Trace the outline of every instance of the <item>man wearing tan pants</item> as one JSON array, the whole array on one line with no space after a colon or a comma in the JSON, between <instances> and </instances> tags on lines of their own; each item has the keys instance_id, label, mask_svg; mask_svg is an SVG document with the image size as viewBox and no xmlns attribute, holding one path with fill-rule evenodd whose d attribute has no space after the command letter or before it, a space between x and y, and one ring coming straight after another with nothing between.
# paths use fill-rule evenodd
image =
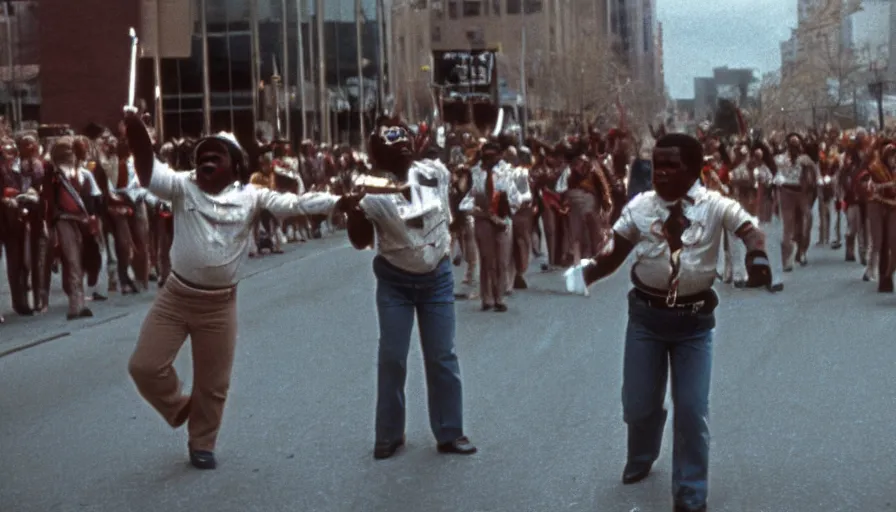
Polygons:
<instances>
[{"instance_id":1,"label":"man wearing tan pants","mask_svg":"<svg viewBox=\"0 0 896 512\"><path fill-rule=\"evenodd\" d=\"M805 154L803 141L800 135L793 133L787 137L788 151L774 158L777 171L774 182L778 189L778 196L783 227L783 238L781 246L784 271L791 271L794 255L797 262L804 266L808 263L807 258L809 230L805 229L807 218L811 213L809 187L816 187L817 175L815 163ZM797 241L796 248L793 241Z\"/></svg>"},{"instance_id":2,"label":"man wearing tan pants","mask_svg":"<svg viewBox=\"0 0 896 512\"><path fill-rule=\"evenodd\" d=\"M224 133L201 140L196 146L196 171L178 174L156 159L147 129L135 113L128 110L126 116L127 138L132 151L139 181L160 199L171 203L174 226L174 239L171 249L171 274L145 319L135 351L129 362L129 371L141 395L175 428L189 422L189 451L191 464L200 469L213 469L217 466L214 451L230 381L237 332L236 291L241 263L247 255L251 241L252 221L262 209L279 216L328 214L337 204L337 198L327 193L313 193L300 196L247 186L245 153L233 137ZM182 393L182 384L172 364L188 335L192 345L194 384L190 396Z\"/></svg>"}]
</instances>

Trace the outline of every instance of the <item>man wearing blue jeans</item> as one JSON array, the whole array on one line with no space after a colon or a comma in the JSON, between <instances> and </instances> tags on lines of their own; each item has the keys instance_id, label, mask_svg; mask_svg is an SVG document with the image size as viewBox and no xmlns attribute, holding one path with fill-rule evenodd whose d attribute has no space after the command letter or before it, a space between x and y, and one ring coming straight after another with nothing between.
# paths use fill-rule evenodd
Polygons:
<instances>
[{"instance_id":1,"label":"man wearing blue jeans","mask_svg":"<svg viewBox=\"0 0 896 512\"><path fill-rule=\"evenodd\" d=\"M470 455L478 451L463 433L461 375L454 342L455 331L454 286L452 265L449 257L451 244L449 199L450 172L439 160L416 160L409 128L397 119L382 116L377 122L368 144L371 159L379 174L389 176L384 179L362 178L361 192L364 196L356 208L348 211L348 236L355 248L361 250L376 244L378 254L372 264L377 283L376 294L379 329L375 459L391 458L405 443L405 388L408 352L415 318L418 323L425 365L430 423L440 453Z\"/></svg>"},{"instance_id":2,"label":"man wearing blue jeans","mask_svg":"<svg viewBox=\"0 0 896 512\"><path fill-rule=\"evenodd\" d=\"M735 201L703 187L698 180L703 160L702 144L697 140L685 134L668 134L659 139L653 153L653 190L639 195L626 205L614 227L613 252L593 260L584 260L565 273L567 290L586 295L588 286L616 271L634 250L636 258L631 274L634 288L628 293L629 315L625 339L622 399L624 420L628 426L627 460L622 477L623 484L634 484L647 477L659 455L666 416L664 405L667 380L670 370L674 411L673 469L672 482L675 512L707 511L709 438L708 415L714 312L719 299L712 289L724 231L735 233L747 246L746 266L749 274L748 286L755 287L770 284L768 260L764 250L764 235L753 223L751 216Z\"/></svg>"}]
</instances>

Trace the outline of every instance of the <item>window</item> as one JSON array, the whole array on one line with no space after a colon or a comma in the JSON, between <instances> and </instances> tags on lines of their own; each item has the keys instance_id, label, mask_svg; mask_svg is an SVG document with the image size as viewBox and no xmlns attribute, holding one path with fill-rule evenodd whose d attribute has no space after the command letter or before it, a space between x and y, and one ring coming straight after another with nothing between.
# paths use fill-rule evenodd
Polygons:
<instances>
[{"instance_id":1,"label":"window","mask_svg":"<svg viewBox=\"0 0 896 512\"><path fill-rule=\"evenodd\" d=\"M432 42L437 43L441 41L441 33L440 26L434 26L432 30L432 32L431 36Z\"/></svg>"},{"instance_id":2,"label":"window","mask_svg":"<svg viewBox=\"0 0 896 512\"><path fill-rule=\"evenodd\" d=\"M526 14L537 14L543 11L543 0L524 0L524 6Z\"/></svg>"},{"instance_id":3,"label":"window","mask_svg":"<svg viewBox=\"0 0 896 512\"><path fill-rule=\"evenodd\" d=\"M507 0L506 9L506 13L509 15L520 14L521 10L521 0Z\"/></svg>"},{"instance_id":4,"label":"window","mask_svg":"<svg viewBox=\"0 0 896 512\"><path fill-rule=\"evenodd\" d=\"M449 0L448 7L448 17L453 20L458 18L458 0Z\"/></svg>"},{"instance_id":5,"label":"window","mask_svg":"<svg viewBox=\"0 0 896 512\"><path fill-rule=\"evenodd\" d=\"M482 0L464 0L463 5L463 17L478 17L482 15Z\"/></svg>"}]
</instances>

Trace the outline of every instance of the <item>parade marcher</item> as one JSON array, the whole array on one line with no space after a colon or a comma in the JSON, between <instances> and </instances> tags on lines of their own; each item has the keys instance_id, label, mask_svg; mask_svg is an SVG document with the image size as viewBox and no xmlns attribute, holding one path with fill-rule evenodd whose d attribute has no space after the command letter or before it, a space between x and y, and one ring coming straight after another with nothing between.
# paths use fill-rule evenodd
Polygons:
<instances>
[{"instance_id":1,"label":"parade marcher","mask_svg":"<svg viewBox=\"0 0 896 512\"><path fill-rule=\"evenodd\" d=\"M43 188L61 257L63 288L69 299L67 318L71 320L93 316L92 311L85 305L85 277L90 284L95 284L101 270L102 260L99 246L96 240L99 230L97 214L102 201L101 192L92 173L78 165L78 160L74 150L74 139L67 135L56 140L51 150L51 159L54 171L47 176L50 185Z\"/></svg>"},{"instance_id":2,"label":"parade marcher","mask_svg":"<svg viewBox=\"0 0 896 512\"><path fill-rule=\"evenodd\" d=\"M757 147L753 152L751 162L752 173L756 184L755 207L760 228L765 236L765 251L768 257L771 277L769 285L769 292L779 292L784 289L783 280L783 261L780 246L783 236L783 223L780 216L777 199L777 191L774 185L774 176L765 161L764 150Z\"/></svg>"},{"instance_id":3,"label":"parade marcher","mask_svg":"<svg viewBox=\"0 0 896 512\"><path fill-rule=\"evenodd\" d=\"M253 227L253 249L250 253L250 258L260 253L261 248L258 244L260 235L259 228L263 228L270 241L272 254L282 254L280 231L280 225L270 212L262 211ZM275 174L272 148L265 148L258 160L259 170L252 174L249 181L250 185L260 188L271 190L276 190Z\"/></svg>"},{"instance_id":4,"label":"parade marcher","mask_svg":"<svg viewBox=\"0 0 896 512\"><path fill-rule=\"evenodd\" d=\"M870 245L875 254L869 254L869 264L878 266L878 291L882 293L892 293L894 289L893 277L894 265L893 257L896 253L893 249L896 248L896 146L889 144L883 148L859 178L869 190L869 198L867 206L868 229L871 241Z\"/></svg>"},{"instance_id":5,"label":"parade marcher","mask_svg":"<svg viewBox=\"0 0 896 512\"><path fill-rule=\"evenodd\" d=\"M782 255L785 272L792 270L794 258L799 264L804 266L808 263L807 256L809 242L806 238L807 232L805 225L811 208L809 188L815 188L817 181L814 170L816 165L804 152L804 140L799 134L791 133L787 138L787 151L775 158L776 169L775 182L778 189L778 197L783 225ZM797 241L796 248L793 241Z\"/></svg>"},{"instance_id":6,"label":"parade marcher","mask_svg":"<svg viewBox=\"0 0 896 512\"><path fill-rule=\"evenodd\" d=\"M401 193L368 194L348 214L348 235L353 246L360 250L371 247L376 240L377 254L372 265L377 282L376 299L379 327L376 421L374 456L378 460L392 457L405 443L405 391L408 353L415 317L418 323L426 377L430 425L440 453L472 454L478 451L463 432L462 384L455 344L455 317L453 272L450 257L451 237L449 226L451 221L449 199L450 173L440 161L426 159L415 162L413 142L408 127L397 118L382 116L377 121L368 143L369 153L376 172L385 174L400 187Z\"/></svg>"},{"instance_id":7,"label":"parade marcher","mask_svg":"<svg viewBox=\"0 0 896 512\"><path fill-rule=\"evenodd\" d=\"M506 279L512 236L512 216L520 205L520 195L512 177L508 172L508 166L501 158L501 147L497 142L487 141L482 145L480 162L471 170L471 188L459 207L461 211L470 212L475 220L476 241L480 258L480 292L483 311L507 312L507 308L504 299L507 289Z\"/></svg>"},{"instance_id":8,"label":"parade marcher","mask_svg":"<svg viewBox=\"0 0 896 512\"><path fill-rule=\"evenodd\" d=\"M206 137L195 146L197 170L187 173L177 173L156 159L151 139L142 121L131 111L126 111L126 132L139 182L160 199L172 203L174 239L171 249L171 276L159 293L143 324L136 348L129 362L129 372L141 394L174 429L188 421L190 462L199 469L213 469L217 466L214 451L230 381L237 332L236 295L240 267L248 252L253 220L263 208L279 216L328 212L338 205L336 197L326 193L301 195L283 194L247 186L245 153L229 133ZM188 335L192 344L194 385L190 396L182 394L182 384L172 365Z\"/></svg>"},{"instance_id":9,"label":"parade marcher","mask_svg":"<svg viewBox=\"0 0 896 512\"><path fill-rule=\"evenodd\" d=\"M856 250L858 246L858 259L863 266L867 264L868 239L867 220L868 190L861 182L861 176L864 165L864 157L857 141L850 141L845 155L841 172L838 178L838 185L842 199L842 210L846 213L847 225L845 237L845 262L856 262ZM870 281L871 275L866 271L863 276L863 280Z\"/></svg>"},{"instance_id":10,"label":"parade marcher","mask_svg":"<svg viewBox=\"0 0 896 512\"><path fill-rule=\"evenodd\" d=\"M626 334L623 376L623 414L628 427L628 456L622 479L624 484L633 484L646 478L659 454L666 416L664 405L667 378L670 370L674 413L673 493L676 512L706 511L709 443L708 414L712 343L718 297L712 289L724 231L732 232L744 241L748 249L747 262L752 286L767 285L770 279L763 234L751 221L751 216L735 201L703 188L698 181L703 159L700 142L685 134L671 134L660 138L654 150L654 191L642 194L626 205L614 228L614 245L611 253L593 260L584 260L565 274L568 291L583 294L589 285L615 272L634 249L637 259L631 272L634 287L629 293L629 318Z\"/></svg>"},{"instance_id":11,"label":"parade marcher","mask_svg":"<svg viewBox=\"0 0 896 512\"><path fill-rule=\"evenodd\" d=\"M508 289L528 289L528 284L525 278L531 256L533 243L533 223L534 219L533 202L533 197L530 187L529 170L531 166L531 156L527 149L521 149L514 166L509 171L520 194L520 206L512 218L512 261L508 268L509 272L507 283Z\"/></svg>"}]
</instances>

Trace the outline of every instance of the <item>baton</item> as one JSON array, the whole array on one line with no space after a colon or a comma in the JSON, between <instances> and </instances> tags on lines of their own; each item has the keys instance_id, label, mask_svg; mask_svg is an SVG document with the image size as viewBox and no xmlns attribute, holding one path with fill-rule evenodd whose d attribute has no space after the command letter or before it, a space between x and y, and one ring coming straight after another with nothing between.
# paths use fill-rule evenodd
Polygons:
<instances>
[{"instance_id":1,"label":"baton","mask_svg":"<svg viewBox=\"0 0 896 512\"><path fill-rule=\"evenodd\" d=\"M129 30L129 34L131 41L130 70L129 78L128 101L128 107L135 107L136 71L137 58L138 40L137 34L134 28L132 26Z\"/></svg>"}]
</instances>

